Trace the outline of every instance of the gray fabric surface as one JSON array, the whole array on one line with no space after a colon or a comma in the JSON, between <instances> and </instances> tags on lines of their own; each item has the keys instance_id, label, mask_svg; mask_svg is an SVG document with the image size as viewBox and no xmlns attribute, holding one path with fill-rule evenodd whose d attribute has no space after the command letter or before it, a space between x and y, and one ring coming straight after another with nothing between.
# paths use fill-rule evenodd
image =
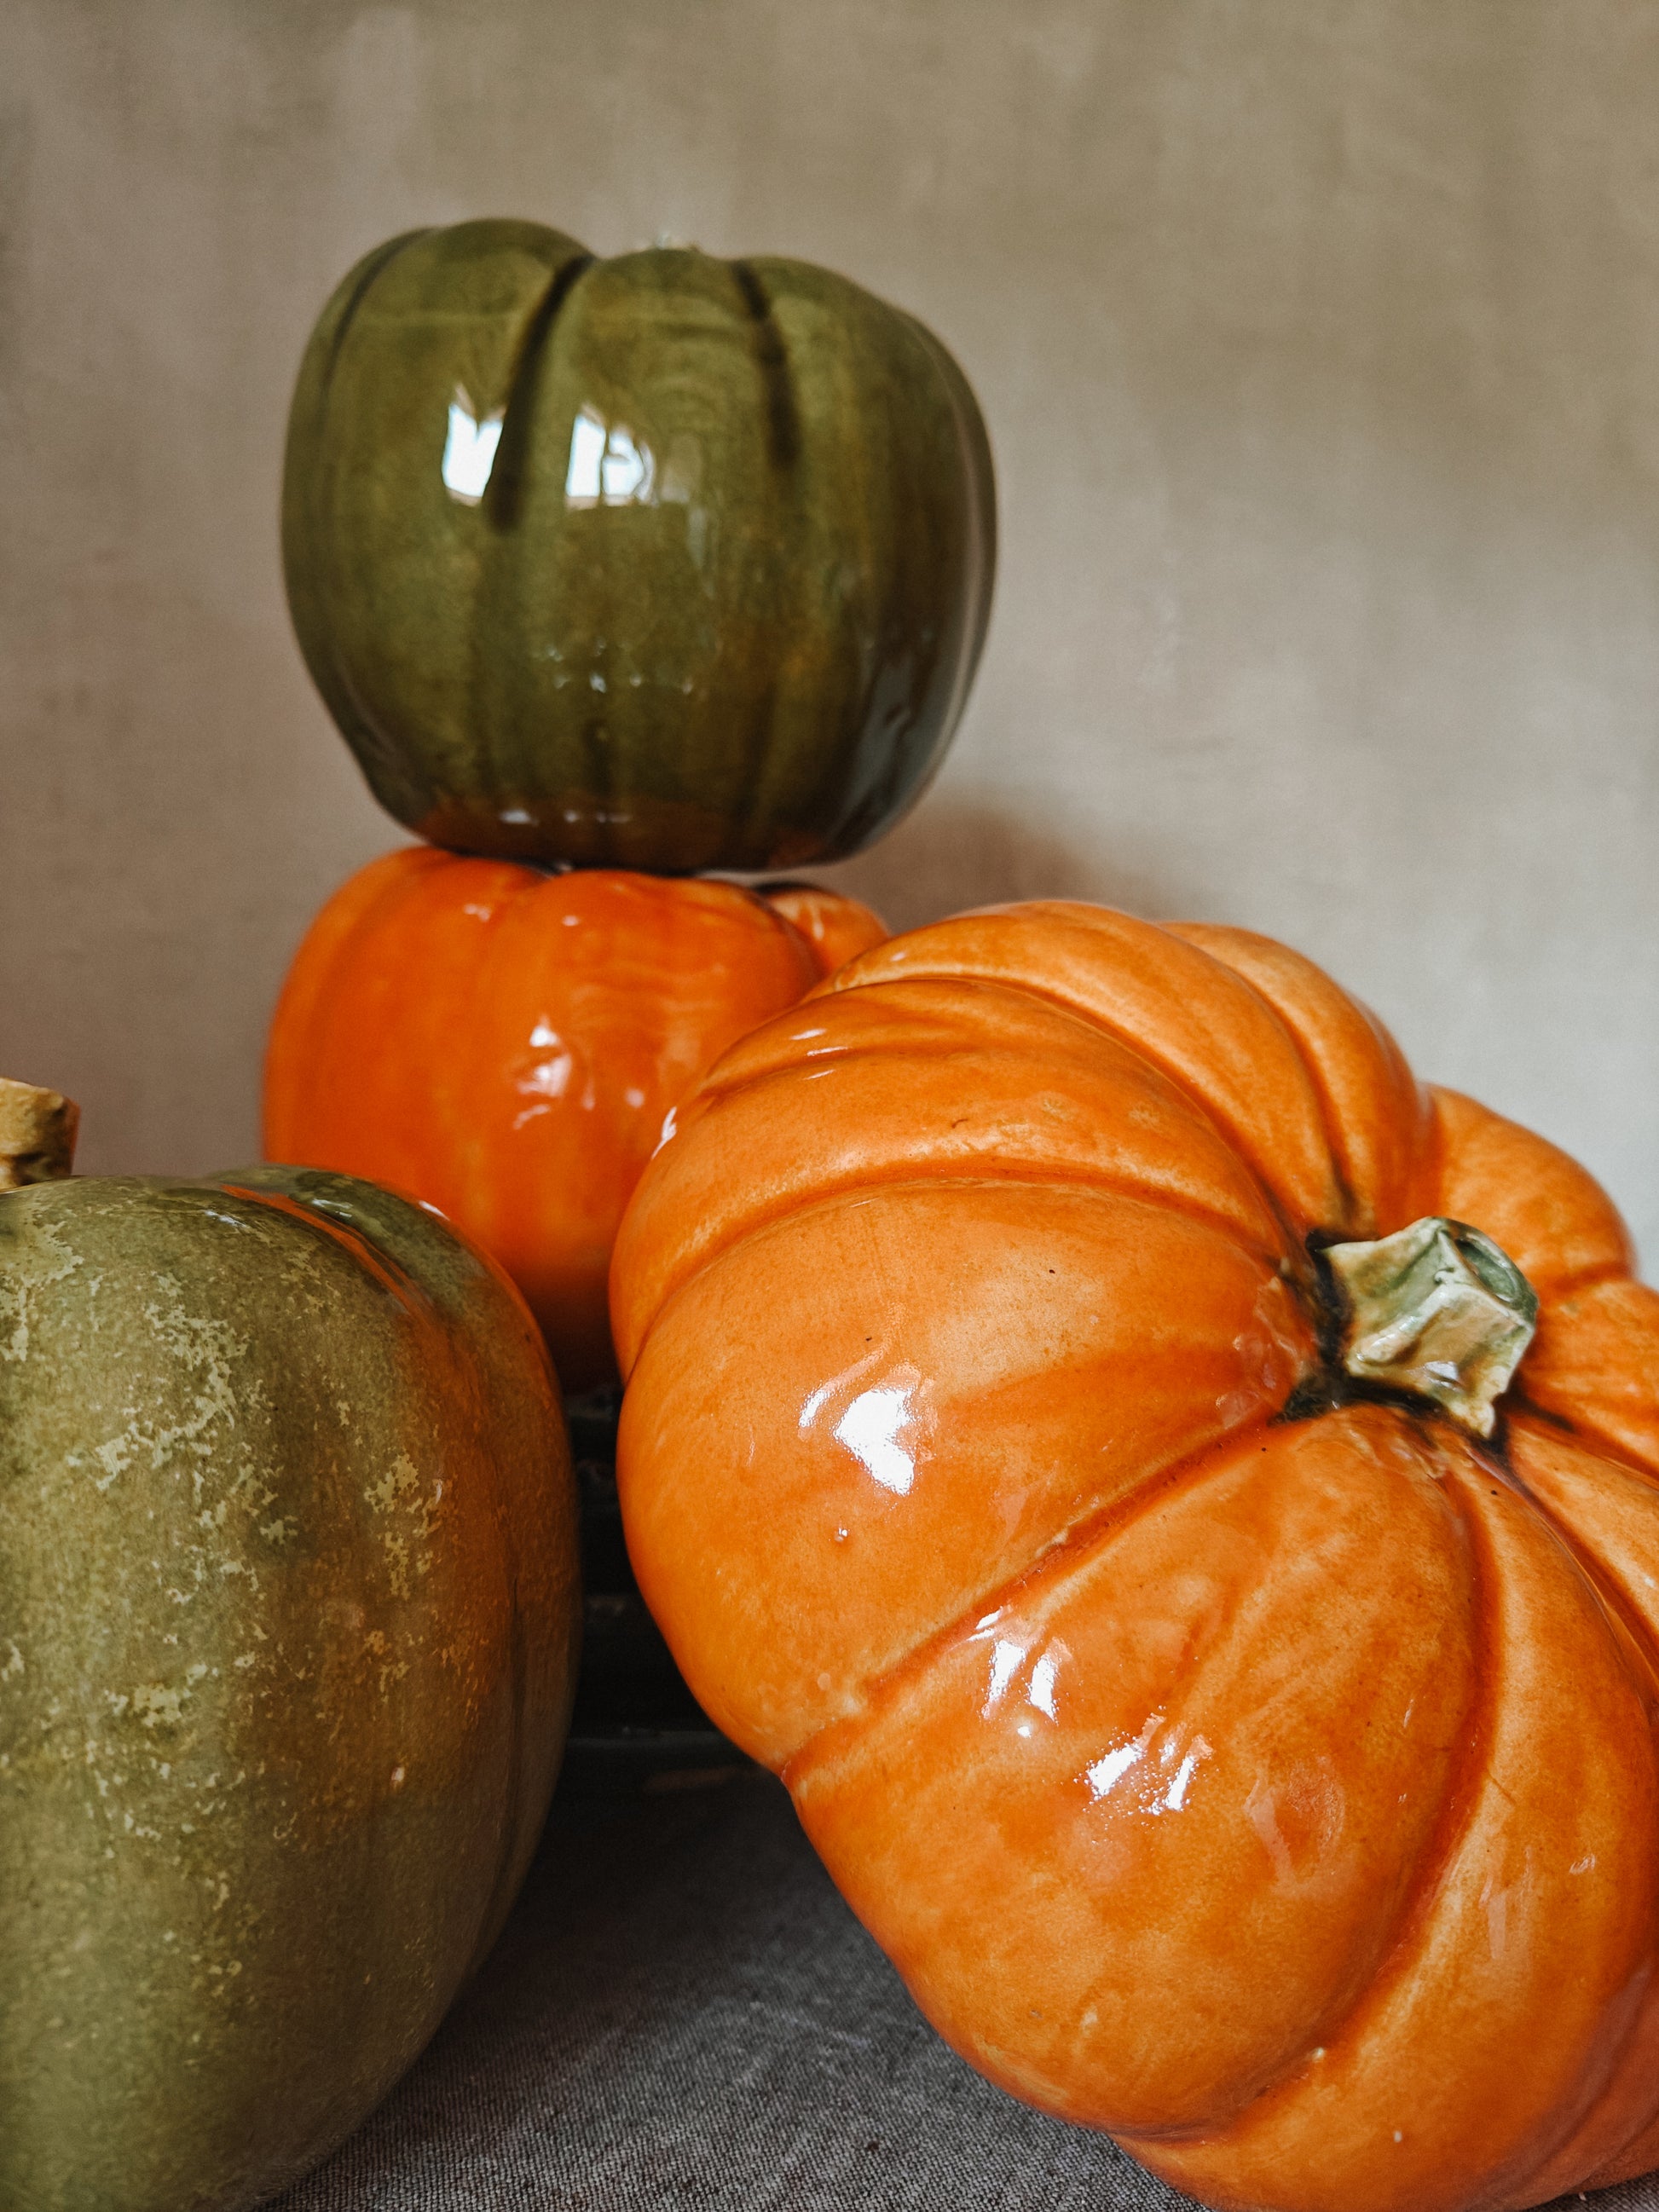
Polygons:
<instances>
[{"instance_id":1,"label":"gray fabric surface","mask_svg":"<svg viewBox=\"0 0 1659 2212\"><path fill-rule=\"evenodd\" d=\"M603 1804L560 1802L524 1896L495 1953L409 2078L349 2145L270 2212L1175 2212L1187 2203L1150 2179L1105 2140L1038 2117L983 2083L935 2038L823 1874L778 1785L757 1775L714 1790ZM1590 2200L1601 2212L1659 2212L1659 2189L1650 2179Z\"/></svg>"}]
</instances>

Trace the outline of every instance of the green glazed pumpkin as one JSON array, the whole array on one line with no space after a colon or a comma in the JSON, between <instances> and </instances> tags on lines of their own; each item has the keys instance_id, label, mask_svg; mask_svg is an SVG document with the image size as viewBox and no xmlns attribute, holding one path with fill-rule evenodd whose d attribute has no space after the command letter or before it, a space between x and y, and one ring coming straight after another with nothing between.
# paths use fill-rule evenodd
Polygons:
<instances>
[{"instance_id":1,"label":"green glazed pumpkin","mask_svg":"<svg viewBox=\"0 0 1659 2212\"><path fill-rule=\"evenodd\" d=\"M357 2123L412 2059L499 1929L540 1829L569 1712L578 1606L570 1462L544 1352L507 1280L429 1213L361 1182L314 1171L262 1168L212 1181L52 1181L0 1196L0 2197L9 2212L221 2212L252 2204L310 2166Z\"/></svg>"},{"instance_id":2,"label":"green glazed pumpkin","mask_svg":"<svg viewBox=\"0 0 1659 2212\"><path fill-rule=\"evenodd\" d=\"M467 852L660 872L790 867L845 855L877 837L918 794L943 753L963 707L988 623L995 544L990 452L973 394L947 350L917 322L834 274L791 259L726 260L665 247L599 261L563 234L521 221L483 221L392 239L356 265L328 302L305 355L289 418L283 498L283 556L291 614L311 673L382 804L429 841Z\"/></svg>"}]
</instances>

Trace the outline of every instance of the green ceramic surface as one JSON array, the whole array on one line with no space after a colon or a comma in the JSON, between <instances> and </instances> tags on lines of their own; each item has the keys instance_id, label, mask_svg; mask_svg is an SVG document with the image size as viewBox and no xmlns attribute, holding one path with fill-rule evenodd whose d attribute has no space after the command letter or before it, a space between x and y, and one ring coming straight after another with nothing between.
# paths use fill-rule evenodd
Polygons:
<instances>
[{"instance_id":1,"label":"green ceramic surface","mask_svg":"<svg viewBox=\"0 0 1659 2212\"><path fill-rule=\"evenodd\" d=\"M185 2212L250 2206L315 2160L360 2120L416 2055L499 1928L541 1826L569 1711L579 1607L570 1459L544 1351L523 1308L501 1279L431 1215L364 1183L315 1171L261 1168L210 1182L113 1178L47 1183L0 1197L0 2203L7 2212Z\"/></svg>"},{"instance_id":2,"label":"green ceramic surface","mask_svg":"<svg viewBox=\"0 0 1659 2212\"><path fill-rule=\"evenodd\" d=\"M794 866L849 854L878 836L919 793L943 753L963 705L988 622L995 549L990 452L972 392L946 349L915 320L832 273L785 258L725 262L691 250L659 249L599 261L568 237L528 222L487 220L388 241L349 273L324 312L303 361L289 422L283 501L284 564L295 626L313 678L384 805L428 840L461 850L667 872Z\"/></svg>"}]
</instances>

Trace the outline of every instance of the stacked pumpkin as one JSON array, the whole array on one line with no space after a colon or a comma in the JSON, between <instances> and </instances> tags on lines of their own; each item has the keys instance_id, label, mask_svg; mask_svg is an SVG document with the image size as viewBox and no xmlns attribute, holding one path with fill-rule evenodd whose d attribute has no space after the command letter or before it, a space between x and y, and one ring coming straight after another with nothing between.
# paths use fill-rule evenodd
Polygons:
<instances>
[{"instance_id":1,"label":"stacked pumpkin","mask_svg":"<svg viewBox=\"0 0 1659 2212\"><path fill-rule=\"evenodd\" d=\"M605 1299L610 1251L624 1206L675 1105L721 1052L885 933L858 902L793 881L750 890L704 872L792 870L848 854L879 835L924 787L959 717L989 615L994 504L988 449L974 399L951 357L921 326L840 277L800 264L659 249L602 262L556 231L492 221L394 239L345 277L312 337L292 408L284 489L284 560L294 621L315 681L383 804L424 841L368 866L324 908L295 962L271 1030L264 1109L267 1156L368 1176L436 1206L509 1270L542 1326L576 1420L591 1637L576 1729L585 1772L732 1757L687 1697L631 1584L616 1516L613 1452L616 1376Z\"/></svg>"},{"instance_id":2,"label":"stacked pumpkin","mask_svg":"<svg viewBox=\"0 0 1659 2212\"><path fill-rule=\"evenodd\" d=\"M439 1206L507 1266L541 1322L568 1393L615 1376L605 1297L610 1249L623 1206L674 1105L721 1051L884 933L857 902L796 885L758 895L698 872L791 869L847 855L878 836L926 784L959 715L988 617L994 506L988 451L973 398L949 356L921 326L836 276L791 261L727 262L664 248L602 263L558 232L496 221L392 240L347 276L316 328L293 403L284 497L284 557L294 620L313 678L384 805L428 842L372 864L325 909L297 958L271 1032L266 1101L267 1152L382 1179Z\"/></svg>"}]
</instances>

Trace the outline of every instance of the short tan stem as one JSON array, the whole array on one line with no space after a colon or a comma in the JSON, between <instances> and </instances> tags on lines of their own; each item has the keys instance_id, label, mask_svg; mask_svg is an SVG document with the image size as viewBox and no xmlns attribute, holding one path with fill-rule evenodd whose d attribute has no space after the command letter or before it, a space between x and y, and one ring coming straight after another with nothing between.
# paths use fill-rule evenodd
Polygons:
<instances>
[{"instance_id":1,"label":"short tan stem","mask_svg":"<svg viewBox=\"0 0 1659 2212\"><path fill-rule=\"evenodd\" d=\"M1387 1385L1428 1398L1475 1434L1488 1437L1495 1426L1494 1402L1508 1386L1534 1335L1538 1310L1536 1294L1508 1255L1479 1231L1443 1217L1425 1217L1387 1238L1331 1246L1323 1252L1344 1304L1341 1364L1354 1379Z\"/></svg>"},{"instance_id":2,"label":"short tan stem","mask_svg":"<svg viewBox=\"0 0 1659 2212\"><path fill-rule=\"evenodd\" d=\"M59 1093L0 1077L0 1193L71 1176L79 1120L79 1106Z\"/></svg>"}]
</instances>

